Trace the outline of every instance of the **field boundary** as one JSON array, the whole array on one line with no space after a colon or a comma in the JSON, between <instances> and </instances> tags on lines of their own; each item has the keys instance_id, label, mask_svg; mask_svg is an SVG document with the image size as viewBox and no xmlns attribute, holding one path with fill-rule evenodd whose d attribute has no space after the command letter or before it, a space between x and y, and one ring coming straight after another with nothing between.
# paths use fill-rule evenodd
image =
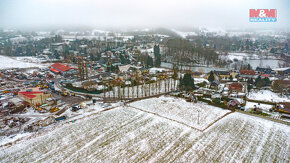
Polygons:
<instances>
[{"instance_id":1,"label":"field boundary","mask_svg":"<svg viewBox=\"0 0 290 163\"><path fill-rule=\"evenodd\" d=\"M236 112L252 116L262 118L263 119L272 121L278 123L290 126L290 122L285 121L281 120L268 117L261 115L251 113L243 111L237 110L236 111Z\"/></svg>"},{"instance_id":2,"label":"field boundary","mask_svg":"<svg viewBox=\"0 0 290 163\"><path fill-rule=\"evenodd\" d=\"M217 119L212 122L204 128L202 129L197 128L183 122L176 120L170 118L159 114L154 112L152 112L136 107L129 105L124 104L126 105L124 106L130 107L143 112L155 115L156 116L169 120L183 125L195 130L200 131L198 132L203 132L211 126L217 122L233 112L229 112L223 115Z\"/></svg>"}]
</instances>

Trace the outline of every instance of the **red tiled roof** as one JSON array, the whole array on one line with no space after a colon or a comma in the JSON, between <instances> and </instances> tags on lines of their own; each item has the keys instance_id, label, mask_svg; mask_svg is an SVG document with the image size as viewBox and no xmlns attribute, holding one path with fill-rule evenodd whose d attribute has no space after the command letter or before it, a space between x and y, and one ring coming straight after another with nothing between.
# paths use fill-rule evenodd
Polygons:
<instances>
[{"instance_id":1,"label":"red tiled roof","mask_svg":"<svg viewBox=\"0 0 290 163\"><path fill-rule=\"evenodd\" d=\"M255 71L253 70L240 70L240 74L243 75L255 75Z\"/></svg>"},{"instance_id":2,"label":"red tiled roof","mask_svg":"<svg viewBox=\"0 0 290 163\"><path fill-rule=\"evenodd\" d=\"M19 92L19 93L28 98L31 99L37 96L34 94L39 94L44 92L40 91L33 91L31 92Z\"/></svg>"},{"instance_id":3,"label":"red tiled roof","mask_svg":"<svg viewBox=\"0 0 290 163\"><path fill-rule=\"evenodd\" d=\"M270 77L270 74L261 74L262 77Z\"/></svg>"},{"instance_id":4,"label":"red tiled roof","mask_svg":"<svg viewBox=\"0 0 290 163\"><path fill-rule=\"evenodd\" d=\"M60 63L56 63L50 66L52 67L63 72L67 71L71 69L71 67Z\"/></svg>"},{"instance_id":5,"label":"red tiled roof","mask_svg":"<svg viewBox=\"0 0 290 163\"><path fill-rule=\"evenodd\" d=\"M35 97L37 96L35 95L23 95L26 97L30 99L31 99Z\"/></svg>"},{"instance_id":6,"label":"red tiled roof","mask_svg":"<svg viewBox=\"0 0 290 163\"><path fill-rule=\"evenodd\" d=\"M230 86L231 89L240 89L240 91L243 87L242 84L238 83L232 83Z\"/></svg>"},{"instance_id":7,"label":"red tiled roof","mask_svg":"<svg viewBox=\"0 0 290 163\"><path fill-rule=\"evenodd\" d=\"M56 73L59 73L59 71L53 68L51 68L49 69Z\"/></svg>"}]
</instances>

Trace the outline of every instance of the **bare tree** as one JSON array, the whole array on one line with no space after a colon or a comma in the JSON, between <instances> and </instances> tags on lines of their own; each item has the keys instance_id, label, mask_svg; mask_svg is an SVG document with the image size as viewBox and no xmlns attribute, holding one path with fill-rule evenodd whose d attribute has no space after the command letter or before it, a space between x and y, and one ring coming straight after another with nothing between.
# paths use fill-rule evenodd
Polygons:
<instances>
[{"instance_id":1,"label":"bare tree","mask_svg":"<svg viewBox=\"0 0 290 163\"><path fill-rule=\"evenodd\" d=\"M134 98L134 92L135 94L134 89L134 84L135 86L134 81L131 82L132 90L132 98Z\"/></svg>"},{"instance_id":2,"label":"bare tree","mask_svg":"<svg viewBox=\"0 0 290 163\"><path fill-rule=\"evenodd\" d=\"M122 96L124 100L125 98L125 86L126 88L125 82L122 83L123 89L122 93L123 91Z\"/></svg>"}]
</instances>

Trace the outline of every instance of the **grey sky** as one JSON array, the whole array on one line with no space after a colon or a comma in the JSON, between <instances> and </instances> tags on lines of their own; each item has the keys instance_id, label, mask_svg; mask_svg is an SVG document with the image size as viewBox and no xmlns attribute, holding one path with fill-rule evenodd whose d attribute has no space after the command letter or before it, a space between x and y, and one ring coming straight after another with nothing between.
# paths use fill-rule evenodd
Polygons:
<instances>
[{"instance_id":1,"label":"grey sky","mask_svg":"<svg viewBox=\"0 0 290 163\"><path fill-rule=\"evenodd\" d=\"M172 28L179 27L195 27L202 26L228 28L268 28L272 29L285 28L289 28L290 0L0 0L0 27L5 28L55 27L76 26L105 27L137 27L141 28L162 27L168 27ZM278 22L274 23L249 23L249 9L277 9L278 13Z\"/></svg>"}]
</instances>

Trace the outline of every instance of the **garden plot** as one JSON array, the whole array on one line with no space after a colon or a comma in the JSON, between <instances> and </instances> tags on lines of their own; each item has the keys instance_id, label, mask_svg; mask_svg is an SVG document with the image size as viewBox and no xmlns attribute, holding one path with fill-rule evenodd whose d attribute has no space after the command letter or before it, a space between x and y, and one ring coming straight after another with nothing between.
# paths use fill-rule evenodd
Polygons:
<instances>
[{"instance_id":1,"label":"garden plot","mask_svg":"<svg viewBox=\"0 0 290 163\"><path fill-rule=\"evenodd\" d=\"M269 90L260 90L258 91L252 90L249 94L248 98L252 100L264 101L271 102L290 102L290 99L286 96L281 96L276 93L273 92Z\"/></svg>"},{"instance_id":2,"label":"garden plot","mask_svg":"<svg viewBox=\"0 0 290 163\"><path fill-rule=\"evenodd\" d=\"M239 113L233 113L220 120L204 132L200 132L163 118L136 110L131 108L121 107L113 110L107 111L89 118L77 122L64 125L52 131L28 140L19 142L11 146L1 147L0 154L0 162L106 162L285 162L289 161L289 154L290 130L288 126Z\"/></svg>"},{"instance_id":3,"label":"garden plot","mask_svg":"<svg viewBox=\"0 0 290 163\"><path fill-rule=\"evenodd\" d=\"M142 109L142 110L154 113L155 114L181 122L198 129L201 130L205 129L208 126L212 123L225 115L225 114L231 112L228 110L226 110L216 107L203 103L190 103L181 98L177 98L164 96L160 96L162 97L147 99L143 100L132 103L129 105L131 106ZM198 116L199 118L199 123L198 120Z\"/></svg>"},{"instance_id":4,"label":"garden plot","mask_svg":"<svg viewBox=\"0 0 290 163\"><path fill-rule=\"evenodd\" d=\"M245 106L245 111L250 111L254 109L255 107L264 110L262 111L266 111L269 112L271 108L272 110L273 106L273 105L268 104L264 104L252 102L247 102Z\"/></svg>"}]
</instances>

